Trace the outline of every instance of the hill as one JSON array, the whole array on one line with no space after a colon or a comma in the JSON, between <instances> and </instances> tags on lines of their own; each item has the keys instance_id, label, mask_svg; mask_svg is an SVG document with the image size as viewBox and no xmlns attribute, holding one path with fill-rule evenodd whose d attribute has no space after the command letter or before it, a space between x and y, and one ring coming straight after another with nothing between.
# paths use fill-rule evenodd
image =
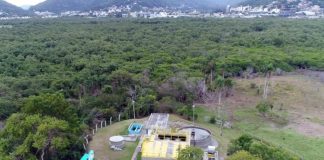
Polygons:
<instances>
[{"instance_id":1,"label":"hill","mask_svg":"<svg viewBox=\"0 0 324 160\"><path fill-rule=\"evenodd\" d=\"M94 0L48 0L41 3L31 7L30 10L43 11L47 11L54 12L59 13L57 12L67 11L84 10L94 2Z\"/></svg>"},{"instance_id":2,"label":"hill","mask_svg":"<svg viewBox=\"0 0 324 160\"><path fill-rule=\"evenodd\" d=\"M181 8L206 9L216 9L224 6L229 3L221 0L48 0L35 6L31 8L32 10L58 12L76 10L83 10L102 9L113 6L129 6L133 9L145 7L150 8L156 7ZM243 0L235 0L230 2L230 4L241 2Z\"/></svg>"},{"instance_id":3,"label":"hill","mask_svg":"<svg viewBox=\"0 0 324 160\"><path fill-rule=\"evenodd\" d=\"M282 4L295 4L295 5L301 2L309 2L314 5L318 5L322 7L324 7L324 1L322 0L305 0L307 1L299 0L294 1L282 0L277 0L275 1L281 3ZM275 0L246 0L239 4L244 5L248 5L255 6L262 5L266 5L271 3L274 2Z\"/></svg>"},{"instance_id":4,"label":"hill","mask_svg":"<svg viewBox=\"0 0 324 160\"><path fill-rule=\"evenodd\" d=\"M27 11L23 10L23 9L9 3L3 0L0 0L0 17L11 16L23 16L31 14Z\"/></svg>"}]
</instances>

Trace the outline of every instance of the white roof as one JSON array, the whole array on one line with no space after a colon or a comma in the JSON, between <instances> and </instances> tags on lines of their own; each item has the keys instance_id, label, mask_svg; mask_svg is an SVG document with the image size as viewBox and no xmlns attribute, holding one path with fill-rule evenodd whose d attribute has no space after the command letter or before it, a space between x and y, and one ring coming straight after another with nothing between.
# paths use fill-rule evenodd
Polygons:
<instances>
[{"instance_id":1,"label":"white roof","mask_svg":"<svg viewBox=\"0 0 324 160\"><path fill-rule=\"evenodd\" d=\"M109 141L112 142L119 142L124 141L124 138L121 136L113 136L109 138Z\"/></svg>"}]
</instances>

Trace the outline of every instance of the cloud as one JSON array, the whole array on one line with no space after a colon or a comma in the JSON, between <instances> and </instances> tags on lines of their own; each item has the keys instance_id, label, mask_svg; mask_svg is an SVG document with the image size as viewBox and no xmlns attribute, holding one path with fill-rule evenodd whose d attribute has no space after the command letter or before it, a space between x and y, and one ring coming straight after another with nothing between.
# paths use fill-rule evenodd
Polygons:
<instances>
[{"instance_id":1,"label":"cloud","mask_svg":"<svg viewBox=\"0 0 324 160\"><path fill-rule=\"evenodd\" d=\"M28 6L35 5L41 2L46 1L44 0L4 0L6 1L17 6Z\"/></svg>"}]
</instances>

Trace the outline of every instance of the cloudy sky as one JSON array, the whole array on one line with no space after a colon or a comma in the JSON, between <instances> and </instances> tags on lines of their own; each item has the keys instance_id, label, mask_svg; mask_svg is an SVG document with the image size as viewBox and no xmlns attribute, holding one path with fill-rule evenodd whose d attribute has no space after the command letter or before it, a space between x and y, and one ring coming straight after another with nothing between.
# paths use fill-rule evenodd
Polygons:
<instances>
[{"instance_id":1,"label":"cloudy sky","mask_svg":"<svg viewBox=\"0 0 324 160\"><path fill-rule=\"evenodd\" d=\"M37 4L46 0L4 0L15 5L20 6L28 6Z\"/></svg>"}]
</instances>

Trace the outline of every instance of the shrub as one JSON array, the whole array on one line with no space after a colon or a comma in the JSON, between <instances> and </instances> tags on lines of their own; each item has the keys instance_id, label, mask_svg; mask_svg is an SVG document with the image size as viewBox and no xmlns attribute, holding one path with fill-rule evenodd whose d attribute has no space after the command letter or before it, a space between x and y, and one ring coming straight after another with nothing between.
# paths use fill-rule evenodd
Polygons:
<instances>
[{"instance_id":1,"label":"shrub","mask_svg":"<svg viewBox=\"0 0 324 160\"><path fill-rule=\"evenodd\" d=\"M193 111L191 106L180 106L182 107L178 107L177 110L177 114L178 114L184 117L189 120L192 120L193 115ZM198 118L198 114L196 112L194 115L195 120L199 119Z\"/></svg>"},{"instance_id":2,"label":"shrub","mask_svg":"<svg viewBox=\"0 0 324 160\"><path fill-rule=\"evenodd\" d=\"M186 148L181 150L179 153L177 160L202 160L203 156L203 153L202 149L195 147L188 147Z\"/></svg>"},{"instance_id":3,"label":"shrub","mask_svg":"<svg viewBox=\"0 0 324 160\"><path fill-rule=\"evenodd\" d=\"M256 107L260 114L261 113L264 117L266 114L267 113L271 110L272 110L273 106L273 104L267 101L263 101L259 103Z\"/></svg>"},{"instance_id":4,"label":"shrub","mask_svg":"<svg viewBox=\"0 0 324 160\"><path fill-rule=\"evenodd\" d=\"M260 140L249 135L243 135L237 139L233 140L230 145L228 151L228 155L230 155L236 158L235 154L240 152L241 151L245 151L255 156L259 156L262 160L297 160L301 159L298 156L283 149L266 142ZM241 153L240 153L240 155L245 155ZM234 159L229 159L232 160ZM246 159L241 159L244 160Z\"/></svg>"},{"instance_id":5,"label":"shrub","mask_svg":"<svg viewBox=\"0 0 324 160\"><path fill-rule=\"evenodd\" d=\"M214 116L212 116L209 121L209 123L214 124L216 123L216 117Z\"/></svg>"},{"instance_id":6,"label":"shrub","mask_svg":"<svg viewBox=\"0 0 324 160\"><path fill-rule=\"evenodd\" d=\"M249 135L245 135L247 134L243 135L237 139L231 141L231 143L228 150L228 155L231 155L238 151L243 150L244 150L248 151L253 141L253 138Z\"/></svg>"},{"instance_id":7,"label":"shrub","mask_svg":"<svg viewBox=\"0 0 324 160\"><path fill-rule=\"evenodd\" d=\"M226 160L261 160L261 158L254 156L248 152L246 151L239 151L235 153L227 158Z\"/></svg>"},{"instance_id":8,"label":"shrub","mask_svg":"<svg viewBox=\"0 0 324 160\"><path fill-rule=\"evenodd\" d=\"M250 83L250 87L251 89L255 89L257 85L255 84L257 83Z\"/></svg>"},{"instance_id":9,"label":"shrub","mask_svg":"<svg viewBox=\"0 0 324 160\"><path fill-rule=\"evenodd\" d=\"M251 153L254 155L258 155L262 157L263 160L298 160L300 159L296 156L280 148L264 143L260 141L254 141L251 145L249 151Z\"/></svg>"}]
</instances>

